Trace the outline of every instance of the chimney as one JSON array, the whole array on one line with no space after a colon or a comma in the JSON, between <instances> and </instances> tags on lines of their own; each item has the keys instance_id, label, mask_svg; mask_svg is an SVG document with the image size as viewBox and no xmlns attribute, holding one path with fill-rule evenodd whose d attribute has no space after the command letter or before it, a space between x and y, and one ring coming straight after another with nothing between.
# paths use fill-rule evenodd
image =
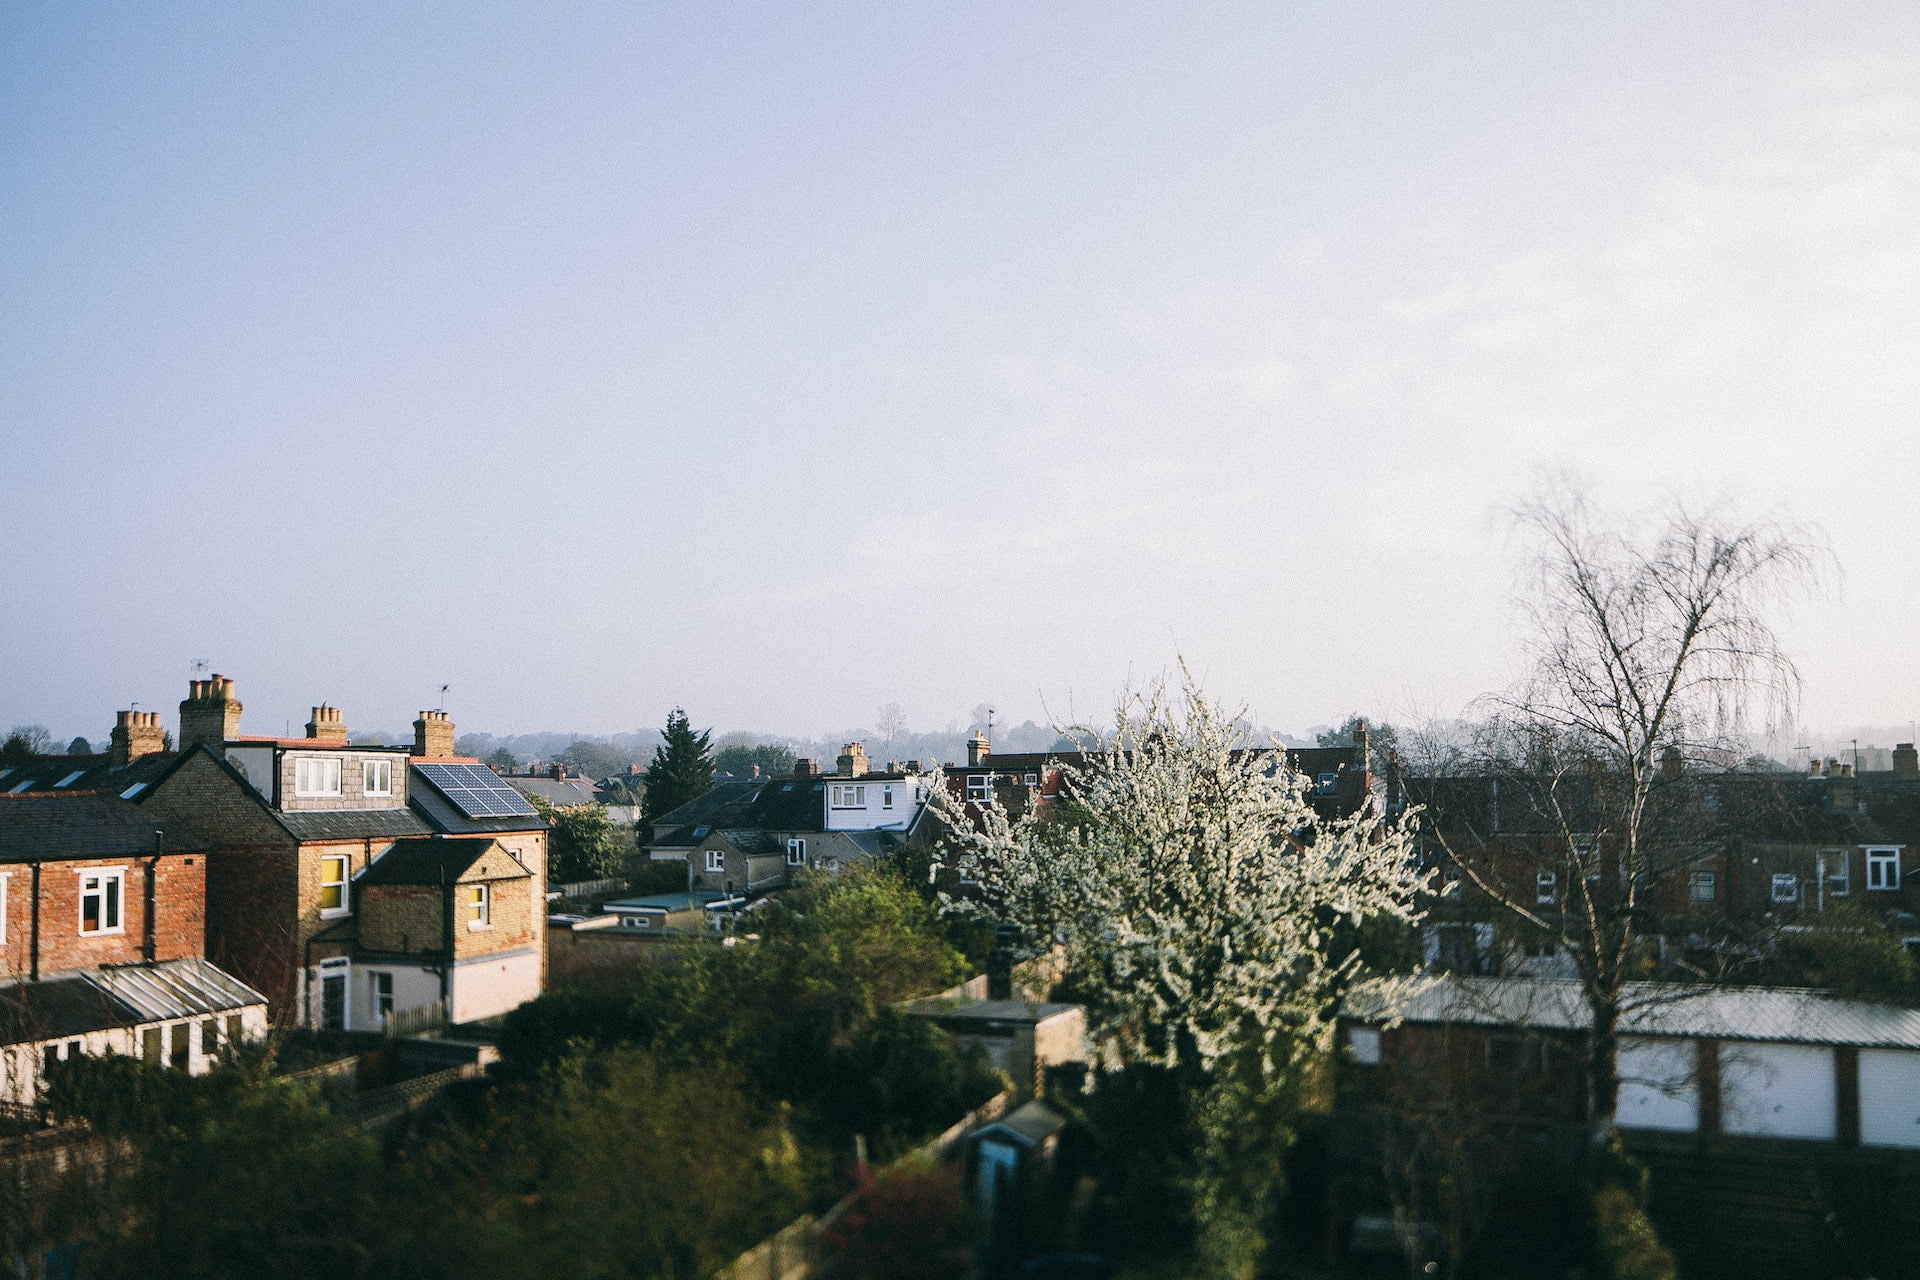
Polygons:
<instances>
[{"instance_id":1,"label":"chimney","mask_svg":"<svg viewBox=\"0 0 1920 1280\"><path fill-rule=\"evenodd\" d=\"M1897 743L1892 753L1892 767L1896 778L1911 779L1920 778L1920 752L1916 752L1915 743Z\"/></svg>"},{"instance_id":2,"label":"chimney","mask_svg":"<svg viewBox=\"0 0 1920 1280\"><path fill-rule=\"evenodd\" d=\"M1681 749L1675 744L1669 744L1661 753L1660 768L1663 779L1669 782L1678 782L1683 775L1685 768L1685 760Z\"/></svg>"},{"instance_id":3,"label":"chimney","mask_svg":"<svg viewBox=\"0 0 1920 1280\"><path fill-rule=\"evenodd\" d=\"M990 754L990 742L985 732L977 730L967 741L967 762L970 767L980 766Z\"/></svg>"},{"instance_id":4,"label":"chimney","mask_svg":"<svg viewBox=\"0 0 1920 1280\"><path fill-rule=\"evenodd\" d=\"M417 757L442 758L454 756L454 725L443 710L422 710L414 723L414 743L411 754Z\"/></svg>"},{"instance_id":5,"label":"chimney","mask_svg":"<svg viewBox=\"0 0 1920 1280\"><path fill-rule=\"evenodd\" d=\"M921 772L920 761L916 759L909 759L905 765L905 772L911 775L917 775Z\"/></svg>"},{"instance_id":6,"label":"chimney","mask_svg":"<svg viewBox=\"0 0 1920 1280\"><path fill-rule=\"evenodd\" d=\"M217 673L206 679L190 680L190 697L180 703L179 747L183 752L202 742L223 753L225 743L238 736L243 705L232 696L234 681Z\"/></svg>"},{"instance_id":7,"label":"chimney","mask_svg":"<svg viewBox=\"0 0 1920 1280\"><path fill-rule=\"evenodd\" d=\"M1834 811L1852 811L1857 808L1859 797L1858 784L1852 764L1830 759L1828 768L1829 782L1829 807Z\"/></svg>"},{"instance_id":8,"label":"chimney","mask_svg":"<svg viewBox=\"0 0 1920 1280\"><path fill-rule=\"evenodd\" d=\"M1823 777L1824 773L1823 762L1816 757L1811 759L1810 763L1809 776L1814 777Z\"/></svg>"},{"instance_id":9,"label":"chimney","mask_svg":"<svg viewBox=\"0 0 1920 1280\"><path fill-rule=\"evenodd\" d=\"M311 717L306 726L306 737L317 742L344 745L348 740L348 732L339 710L324 703L312 708Z\"/></svg>"},{"instance_id":10,"label":"chimney","mask_svg":"<svg viewBox=\"0 0 1920 1280\"><path fill-rule=\"evenodd\" d=\"M795 760L794 771L794 776L798 778L808 778L815 775L815 762L810 758L799 758Z\"/></svg>"},{"instance_id":11,"label":"chimney","mask_svg":"<svg viewBox=\"0 0 1920 1280\"><path fill-rule=\"evenodd\" d=\"M837 760L837 772L839 776L854 777L863 776L869 772L868 763L862 743L854 742L845 745Z\"/></svg>"},{"instance_id":12,"label":"chimney","mask_svg":"<svg viewBox=\"0 0 1920 1280\"><path fill-rule=\"evenodd\" d=\"M552 780L564 780L566 773L565 767L561 764L555 763L550 766L549 771L549 775Z\"/></svg>"},{"instance_id":13,"label":"chimney","mask_svg":"<svg viewBox=\"0 0 1920 1280\"><path fill-rule=\"evenodd\" d=\"M111 733L110 763L113 768L121 767L142 756L158 753L164 750L164 733L159 722L159 713L133 710L124 710L117 713L115 725Z\"/></svg>"},{"instance_id":14,"label":"chimney","mask_svg":"<svg viewBox=\"0 0 1920 1280\"><path fill-rule=\"evenodd\" d=\"M1354 770L1364 776L1370 771L1370 731L1368 723L1363 717L1356 720L1353 733L1355 756Z\"/></svg>"},{"instance_id":15,"label":"chimney","mask_svg":"<svg viewBox=\"0 0 1920 1280\"><path fill-rule=\"evenodd\" d=\"M1401 765L1396 750L1388 749L1386 765L1386 809L1389 816L1398 816L1402 810L1403 782Z\"/></svg>"}]
</instances>

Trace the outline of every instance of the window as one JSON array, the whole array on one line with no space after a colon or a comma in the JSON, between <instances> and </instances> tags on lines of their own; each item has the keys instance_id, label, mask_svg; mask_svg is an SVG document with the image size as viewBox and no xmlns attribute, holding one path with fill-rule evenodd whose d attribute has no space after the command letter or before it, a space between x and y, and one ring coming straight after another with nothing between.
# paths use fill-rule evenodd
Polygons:
<instances>
[{"instance_id":1,"label":"window","mask_svg":"<svg viewBox=\"0 0 1920 1280\"><path fill-rule=\"evenodd\" d=\"M320 859L321 873L319 906L323 917L346 915L349 910L347 892L347 885L349 861L346 856L331 856Z\"/></svg>"},{"instance_id":2,"label":"window","mask_svg":"<svg viewBox=\"0 0 1920 1280\"><path fill-rule=\"evenodd\" d=\"M383 1022L394 1011L394 975L389 972L374 972L369 975L374 1013Z\"/></svg>"},{"instance_id":3,"label":"window","mask_svg":"<svg viewBox=\"0 0 1920 1280\"><path fill-rule=\"evenodd\" d=\"M804 839L795 838L787 840L787 865L792 866L804 866L806 857L806 843Z\"/></svg>"},{"instance_id":4,"label":"window","mask_svg":"<svg viewBox=\"0 0 1920 1280\"><path fill-rule=\"evenodd\" d=\"M1717 874L1711 871L1695 871L1690 874L1689 881L1690 899L1696 903L1710 903L1716 900L1717 886Z\"/></svg>"},{"instance_id":5,"label":"window","mask_svg":"<svg viewBox=\"0 0 1920 1280\"><path fill-rule=\"evenodd\" d=\"M894 790L893 786L889 784L882 787L882 798L883 808L891 809L894 804Z\"/></svg>"},{"instance_id":6,"label":"window","mask_svg":"<svg viewBox=\"0 0 1920 1280\"><path fill-rule=\"evenodd\" d=\"M84 774L86 770L79 770L69 774L53 784L54 789L61 789L70 786Z\"/></svg>"},{"instance_id":7,"label":"window","mask_svg":"<svg viewBox=\"0 0 1920 1280\"><path fill-rule=\"evenodd\" d=\"M227 1016L225 1029L226 1041L229 1045L237 1045L243 1039L243 1020L241 1015L235 1014Z\"/></svg>"},{"instance_id":8,"label":"window","mask_svg":"<svg viewBox=\"0 0 1920 1280\"><path fill-rule=\"evenodd\" d=\"M1829 850L1822 855L1823 870L1825 875L1826 892L1829 897L1844 897L1849 895L1851 886L1850 861L1847 850Z\"/></svg>"},{"instance_id":9,"label":"window","mask_svg":"<svg viewBox=\"0 0 1920 1280\"><path fill-rule=\"evenodd\" d=\"M211 1058L217 1055L219 1047L219 1026L216 1019L208 1019L201 1023L201 1044L200 1049L202 1056Z\"/></svg>"},{"instance_id":10,"label":"window","mask_svg":"<svg viewBox=\"0 0 1920 1280\"><path fill-rule=\"evenodd\" d=\"M302 797L339 796L341 792L341 764L338 758L324 758L308 757L295 760L295 795Z\"/></svg>"},{"instance_id":11,"label":"window","mask_svg":"<svg viewBox=\"0 0 1920 1280\"><path fill-rule=\"evenodd\" d=\"M1490 1035L1487 1042L1487 1065L1490 1070L1510 1074L1543 1074L1554 1064L1547 1040L1536 1036Z\"/></svg>"},{"instance_id":12,"label":"window","mask_svg":"<svg viewBox=\"0 0 1920 1280\"><path fill-rule=\"evenodd\" d=\"M706 856L706 870L710 873L719 873L725 871L724 858L724 851L719 849L709 849Z\"/></svg>"},{"instance_id":13,"label":"window","mask_svg":"<svg viewBox=\"0 0 1920 1280\"><path fill-rule=\"evenodd\" d=\"M1539 870L1536 879L1536 905L1551 905L1556 901L1557 885L1557 875L1553 870Z\"/></svg>"},{"instance_id":14,"label":"window","mask_svg":"<svg viewBox=\"0 0 1920 1280\"><path fill-rule=\"evenodd\" d=\"M1792 873L1777 873L1772 876L1771 901L1777 904L1792 904L1797 902L1799 898L1798 876Z\"/></svg>"},{"instance_id":15,"label":"window","mask_svg":"<svg viewBox=\"0 0 1920 1280\"><path fill-rule=\"evenodd\" d=\"M81 895L79 932L83 935L122 933L122 894L124 869L88 870L80 872Z\"/></svg>"},{"instance_id":16,"label":"window","mask_svg":"<svg viewBox=\"0 0 1920 1280\"><path fill-rule=\"evenodd\" d=\"M60 1061L59 1045L48 1045L43 1051L43 1071L50 1072Z\"/></svg>"},{"instance_id":17,"label":"window","mask_svg":"<svg viewBox=\"0 0 1920 1280\"><path fill-rule=\"evenodd\" d=\"M987 802L993 798L993 778L989 773L979 775L969 775L966 780L966 798L971 801Z\"/></svg>"},{"instance_id":18,"label":"window","mask_svg":"<svg viewBox=\"0 0 1920 1280\"><path fill-rule=\"evenodd\" d=\"M1337 790L1338 776L1336 771L1321 772L1317 777L1315 788L1317 793L1323 795L1332 794Z\"/></svg>"},{"instance_id":19,"label":"window","mask_svg":"<svg viewBox=\"0 0 1920 1280\"><path fill-rule=\"evenodd\" d=\"M1363 1065L1378 1065L1381 1061L1381 1032L1377 1029L1356 1027L1349 1030L1348 1037L1352 1058L1355 1063Z\"/></svg>"},{"instance_id":20,"label":"window","mask_svg":"<svg viewBox=\"0 0 1920 1280\"><path fill-rule=\"evenodd\" d=\"M1038 777L1037 773L1028 773L1024 775L1024 786L1033 787L1038 785Z\"/></svg>"},{"instance_id":21,"label":"window","mask_svg":"<svg viewBox=\"0 0 1920 1280\"><path fill-rule=\"evenodd\" d=\"M1867 853L1867 890L1872 891L1896 890L1900 888L1899 848L1868 848Z\"/></svg>"},{"instance_id":22,"label":"window","mask_svg":"<svg viewBox=\"0 0 1920 1280\"><path fill-rule=\"evenodd\" d=\"M168 1060L169 1066L176 1070L185 1071L189 1069L190 1059L190 1043L191 1029L189 1023L181 1022L172 1025L170 1029L170 1046Z\"/></svg>"},{"instance_id":23,"label":"window","mask_svg":"<svg viewBox=\"0 0 1920 1280\"><path fill-rule=\"evenodd\" d=\"M866 803L865 792L867 788L863 785L837 785L832 788L832 806L836 808L864 808Z\"/></svg>"},{"instance_id":24,"label":"window","mask_svg":"<svg viewBox=\"0 0 1920 1280\"><path fill-rule=\"evenodd\" d=\"M465 907L467 927L470 931L490 928L490 886L485 884L467 885L465 892Z\"/></svg>"},{"instance_id":25,"label":"window","mask_svg":"<svg viewBox=\"0 0 1920 1280\"><path fill-rule=\"evenodd\" d=\"M160 1065L162 1030L158 1027L145 1027L142 1032L142 1061L147 1066L156 1067Z\"/></svg>"},{"instance_id":26,"label":"window","mask_svg":"<svg viewBox=\"0 0 1920 1280\"><path fill-rule=\"evenodd\" d=\"M363 791L365 795L380 796L392 796L392 762L388 760L368 760L363 763Z\"/></svg>"}]
</instances>

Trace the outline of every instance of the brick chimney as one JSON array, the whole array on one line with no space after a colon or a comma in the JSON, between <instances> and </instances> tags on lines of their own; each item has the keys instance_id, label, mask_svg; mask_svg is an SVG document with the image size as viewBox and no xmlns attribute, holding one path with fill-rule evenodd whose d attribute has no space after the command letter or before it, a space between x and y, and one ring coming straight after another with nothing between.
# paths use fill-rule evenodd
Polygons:
<instances>
[{"instance_id":1,"label":"brick chimney","mask_svg":"<svg viewBox=\"0 0 1920 1280\"><path fill-rule=\"evenodd\" d=\"M140 757L161 752L165 749L164 732L160 727L160 713L124 710L117 713L115 725L111 733L110 760L112 767L121 767Z\"/></svg>"},{"instance_id":2,"label":"brick chimney","mask_svg":"<svg viewBox=\"0 0 1920 1280\"><path fill-rule=\"evenodd\" d=\"M226 742L238 736L243 705L233 696L234 681L217 673L204 680L190 680L190 696L179 704L180 722L179 747L183 752L203 742L222 752Z\"/></svg>"},{"instance_id":3,"label":"brick chimney","mask_svg":"<svg viewBox=\"0 0 1920 1280\"><path fill-rule=\"evenodd\" d=\"M1920 778L1920 752L1916 752L1915 743L1897 743L1892 753L1892 768L1896 777L1906 779Z\"/></svg>"},{"instance_id":4,"label":"brick chimney","mask_svg":"<svg viewBox=\"0 0 1920 1280\"><path fill-rule=\"evenodd\" d=\"M348 740L349 735L340 710L324 704L312 708L311 717L306 726L306 737L317 742L344 745Z\"/></svg>"},{"instance_id":5,"label":"brick chimney","mask_svg":"<svg viewBox=\"0 0 1920 1280\"><path fill-rule=\"evenodd\" d=\"M815 762L810 758L800 758L795 760L794 773L795 778L807 778L815 776Z\"/></svg>"},{"instance_id":6,"label":"brick chimney","mask_svg":"<svg viewBox=\"0 0 1920 1280\"><path fill-rule=\"evenodd\" d=\"M967 762L970 767L980 766L990 754L990 742L985 732L977 730L967 741Z\"/></svg>"},{"instance_id":7,"label":"brick chimney","mask_svg":"<svg viewBox=\"0 0 1920 1280\"><path fill-rule=\"evenodd\" d=\"M566 770L563 765L556 763L549 766L549 774L551 780L564 780L566 776Z\"/></svg>"},{"instance_id":8,"label":"brick chimney","mask_svg":"<svg viewBox=\"0 0 1920 1280\"><path fill-rule=\"evenodd\" d=\"M863 776L869 772L868 762L862 742L853 742L845 745L837 760L837 772L839 776L854 777Z\"/></svg>"},{"instance_id":9,"label":"brick chimney","mask_svg":"<svg viewBox=\"0 0 1920 1280\"><path fill-rule=\"evenodd\" d=\"M417 757L442 758L454 756L454 725L444 711L434 710L422 710L414 723L414 743L411 754Z\"/></svg>"},{"instance_id":10,"label":"brick chimney","mask_svg":"<svg viewBox=\"0 0 1920 1280\"><path fill-rule=\"evenodd\" d=\"M1660 768L1663 779L1669 782L1678 782L1685 774L1685 756L1677 744L1670 744L1663 749L1660 759Z\"/></svg>"}]
</instances>

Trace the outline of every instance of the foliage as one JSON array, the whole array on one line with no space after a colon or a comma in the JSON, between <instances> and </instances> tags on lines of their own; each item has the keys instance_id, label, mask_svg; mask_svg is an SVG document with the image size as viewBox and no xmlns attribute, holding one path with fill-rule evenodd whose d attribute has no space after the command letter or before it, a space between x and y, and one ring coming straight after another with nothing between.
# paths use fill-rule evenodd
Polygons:
<instances>
[{"instance_id":1,"label":"foliage","mask_svg":"<svg viewBox=\"0 0 1920 1280\"><path fill-rule=\"evenodd\" d=\"M628 878L632 892L638 896L681 892L687 888L688 867L686 862L677 860L644 861L638 863L631 871Z\"/></svg>"},{"instance_id":2,"label":"foliage","mask_svg":"<svg viewBox=\"0 0 1920 1280\"><path fill-rule=\"evenodd\" d=\"M0 742L0 761L18 761L51 754L53 744L51 732L41 725L22 725L10 730L4 742Z\"/></svg>"},{"instance_id":3,"label":"foliage","mask_svg":"<svg viewBox=\"0 0 1920 1280\"><path fill-rule=\"evenodd\" d=\"M971 1231L957 1167L916 1160L901 1163L874 1174L864 1172L845 1212L822 1235L838 1273L850 1280L960 1280L972 1274L972 1259L968 1244Z\"/></svg>"},{"instance_id":4,"label":"foliage","mask_svg":"<svg viewBox=\"0 0 1920 1280\"><path fill-rule=\"evenodd\" d=\"M1369 731L1369 758L1367 767L1377 773L1385 774L1389 755L1399 747L1399 729L1390 723L1369 720L1357 713L1348 716L1338 728L1319 732L1316 736L1316 745L1320 747L1354 746L1358 727L1366 723Z\"/></svg>"},{"instance_id":5,"label":"foliage","mask_svg":"<svg viewBox=\"0 0 1920 1280\"><path fill-rule=\"evenodd\" d=\"M1616 1136L1600 1154L1596 1180L1598 1187L1593 1199L1593 1219L1596 1272L1604 1280L1678 1280L1678 1267L1645 1213L1651 1179L1645 1165L1624 1151Z\"/></svg>"},{"instance_id":6,"label":"foliage","mask_svg":"<svg viewBox=\"0 0 1920 1280\"><path fill-rule=\"evenodd\" d=\"M511 752L504 747L495 749L485 757L484 763L500 773L510 773L516 766L515 758Z\"/></svg>"},{"instance_id":7,"label":"foliage","mask_svg":"<svg viewBox=\"0 0 1920 1280\"><path fill-rule=\"evenodd\" d=\"M383 1239L378 1151L369 1137L330 1114L306 1088L267 1076L264 1056L254 1055L199 1077L153 1068L124 1057L79 1057L60 1064L50 1073L49 1104L56 1115L81 1119L128 1152L123 1175L106 1186L101 1216L82 1259L89 1274L158 1277L366 1276Z\"/></svg>"},{"instance_id":8,"label":"foliage","mask_svg":"<svg viewBox=\"0 0 1920 1280\"><path fill-rule=\"evenodd\" d=\"M635 760L633 753L609 744L586 739L577 739L555 756L555 762L576 770L586 777L595 779L624 773Z\"/></svg>"},{"instance_id":9,"label":"foliage","mask_svg":"<svg viewBox=\"0 0 1920 1280\"><path fill-rule=\"evenodd\" d=\"M1323 818L1312 807L1310 783L1287 768L1283 751L1238 751L1239 719L1211 703L1188 677L1176 693L1159 686L1120 704L1110 740L1123 747L1062 771L1071 804L1011 816L996 802L977 806L978 822L942 787L932 802L954 835L946 863L980 886L978 895L948 903L956 911L985 914L1012 925L1029 955L1057 943L1066 958L1069 989L1085 1003L1102 1086L1156 1068L1176 1091L1198 1265L1207 1274L1245 1276L1259 1266L1266 1222L1281 1181L1281 1157L1314 1055L1326 1041L1337 994L1362 968L1362 951L1349 935L1370 920L1411 921L1426 878L1416 869L1409 828L1367 810L1345 818Z\"/></svg>"},{"instance_id":10,"label":"foliage","mask_svg":"<svg viewBox=\"0 0 1920 1280\"><path fill-rule=\"evenodd\" d=\"M92 744L85 737L77 736L68 744L67 755L86 755L93 754Z\"/></svg>"},{"instance_id":11,"label":"foliage","mask_svg":"<svg viewBox=\"0 0 1920 1280\"><path fill-rule=\"evenodd\" d=\"M791 749L784 745L775 743L730 743L720 747L714 761L717 771L737 777L751 776L757 767L761 776L790 775L794 770L795 756Z\"/></svg>"},{"instance_id":12,"label":"foliage","mask_svg":"<svg viewBox=\"0 0 1920 1280\"><path fill-rule=\"evenodd\" d=\"M821 878L789 893L760 923L761 940L735 947L687 946L595 989L552 991L509 1015L501 1040L503 1074L527 1080L583 1045L640 1045L674 1068L726 1062L737 1066L745 1087L759 1100L793 1105L795 1131L817 1149L845 1151L854 1133L865 1133L876 1156L907 1149L998 1090L981 1064L960 1058L944 1038L887 1006L942 989L958 980L963 968L926 903L893 870L880 866Z\"/></svg>"},{"instance_id":13,"label":"foliage","mask_svg":"<svg viewBox=\"0 0 1920 1280\"><path fill-rule=\"evenodd\" d=\"M642 818L647 824L711 790L715 767L709 748L710 730L695 734L683 709L676 707L669 715L663 734L663 741L656 751L646 773L646 792Z\"/></svg>"},{"instance_id":14,"label":"foliage","mask_svg":"<svg viewBox=\"0 0 1920 1280\"><path fill-rule=\"evenodd\" d=\"M1012 818L995 801L973 822L945 788L935 788L933 801L956 837L947 861L982 886L980 897L951 902L955 910L984 912L1015 925L1029 954L1062 943L1075 989L1089 1002L1090 1032L1105 1062L1175 1065L1193 1055L1208 1072L1229 1055L1252 1051L1267 1070L1279 1070L1325 1031L1330 1000L1359 967L1358 953L1332 957L1333 929L1375 916L1413 919L1415 894L1426 881L1415 868L1408 828L1367 811L1345 818L1322 818L1310 804L1310 782L1287 769L1282 753L1236 751L1237 724L1188 680L1175 698L1159 687L1119 708L1115 738L1132 746L1063 772L1075 801L1069 818L1051 821L1031 811Z\"/></svg>"},{"instance_id":15,"label":"foliage","mask_svg":"<svg viewBox=\"0 0 1920 1280\"><path fill-rule=\"evenodd\" d=\"M1806 931L1783 937L1768 968L1768 981L1825 988L1840 997L1920 1006L1920 963L1905 946L1900 934L1890 930L1871 913L1849 905L1830 909L1821 915L1817 924Z\"/></svg>"},{"instance_id":16,"label":"foliage","mask_svg":"<svg viewBox=\"0 0 1920 1280\"><path fill-rule=\"evenodd\" d=\"M628 847L603 806L596 803L557 807L538 795L529 797L533 806L551 825L549 837L549 881L555 885L610 878L620 874L628 855Z\"/></svg>"}]
</instances>

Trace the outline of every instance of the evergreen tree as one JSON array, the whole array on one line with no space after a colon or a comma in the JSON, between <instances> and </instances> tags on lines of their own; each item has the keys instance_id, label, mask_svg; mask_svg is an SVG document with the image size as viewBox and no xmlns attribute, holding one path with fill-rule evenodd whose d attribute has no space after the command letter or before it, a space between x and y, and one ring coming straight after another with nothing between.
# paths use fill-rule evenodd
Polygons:
<instances>
[{"instance_id":1,"label":"evergreen tree","mask_svg":"<svg viewBox=\"0 0 1920 1280\"><path fill-rule=\"evenodd\" d=\"M716 766L710 748L710 730L694 733L683 709L677 706L670 714L663 732L663 740L647 770L643 821L650 824L659 817L704 794L711 789Z\"/></svg>"}]
</instances>

